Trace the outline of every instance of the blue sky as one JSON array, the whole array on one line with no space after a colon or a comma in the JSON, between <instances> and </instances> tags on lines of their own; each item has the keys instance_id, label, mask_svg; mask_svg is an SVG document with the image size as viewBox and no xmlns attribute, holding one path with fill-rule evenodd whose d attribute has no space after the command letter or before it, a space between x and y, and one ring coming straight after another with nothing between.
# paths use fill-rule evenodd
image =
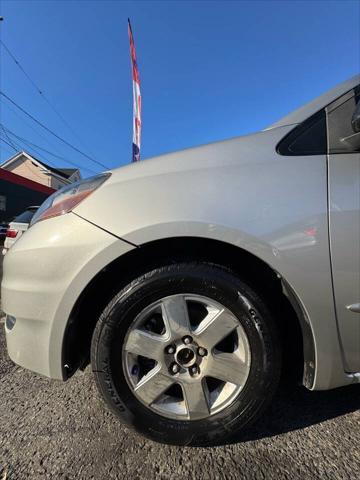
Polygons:
<instances>
[{"instance_id":1,"label":"blue sky","mask_svg":"<svg viewBox=\"0 0 360 480\"><path fill-rule=\"evenodd\" d=\"M127 30L127 16L132 20L142 85L143 117L142 157L146 158L169 151L248 133L262 128L360 70L360 3L356 1L189 1L131 2L109 1L42 1L0 0L1 13L6 19L0 23L1 37L28 73L71 126L71 130L56 116L3 49L1 53L0 89L51 129L83 151L111 168L128 163L131 159L132 117L131 79ZM83 167L96 172L102 170L99 166L62 144L1 99L0 121L12 132ZM72 167L44 152L35 155L60 167ZM12 148L2 143L0 155L3 161L11 155ZM85 176L91 172L83 170Z\"/></svg>"}]
</instances>

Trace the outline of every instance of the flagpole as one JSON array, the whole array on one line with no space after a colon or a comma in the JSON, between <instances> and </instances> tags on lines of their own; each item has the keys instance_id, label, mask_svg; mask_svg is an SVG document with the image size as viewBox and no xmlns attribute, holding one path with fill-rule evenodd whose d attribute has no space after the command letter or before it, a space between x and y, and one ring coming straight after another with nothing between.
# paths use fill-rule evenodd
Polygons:
<instances>
[{"instance_id":1,"label":"flagpole","mask_svg":"<svg viewBox=\"0 0 360 480\"><path fill-rule=\"evenodd\" d=\"M132 162L140 161L141 133L141 102L140 83L140 79L136 55L135 44L130 20L128 17L128 31L130 47L130 52L132 75L133 97L133 130L132 153Z\"/></svg>"}]
</instances>

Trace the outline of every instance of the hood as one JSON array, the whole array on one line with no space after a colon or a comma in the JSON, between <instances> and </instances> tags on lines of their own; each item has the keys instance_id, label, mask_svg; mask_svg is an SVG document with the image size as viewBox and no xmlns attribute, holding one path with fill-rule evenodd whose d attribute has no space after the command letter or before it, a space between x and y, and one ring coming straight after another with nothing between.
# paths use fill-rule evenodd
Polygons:
<instances>
[{"instance_id":1,"label":"hood","mask_svg":"<svg viewBox=\"0 0 360 480\"><path fill-rule=\"evenodd\" d=\"M233 164L237 165L256 161L264 162L269 155L269 151L274 150L278 142L292 127L285 126L285 127L273 130L269 130L238 137L223 141L219 141L195 147L169 153L117 168L111 171L112 175L110 182L127 181L149 176L157 176L166 173L173 173L196 170L217 168Z\"/></svg>"},{"instance_id":2,"label":"hood","mask_svg":"<svg viewBox=\"0 0 360 480\"><path fill-rule=\"evenodd\" d=\"M112 170L112 181L125 181L148 176L154 176L165 173L172 173L189 170L198 170L204 168L215 168L233 163L245 163L257 161L265 161L269 156L269 148L274 150L278 142L297 124L301 123L315 113L325 107L360 83L360 75L357 75L340 84L309 103L291 113L261 132L207 144L165 154L125 166Z\"/></svg>"}]
</instances>

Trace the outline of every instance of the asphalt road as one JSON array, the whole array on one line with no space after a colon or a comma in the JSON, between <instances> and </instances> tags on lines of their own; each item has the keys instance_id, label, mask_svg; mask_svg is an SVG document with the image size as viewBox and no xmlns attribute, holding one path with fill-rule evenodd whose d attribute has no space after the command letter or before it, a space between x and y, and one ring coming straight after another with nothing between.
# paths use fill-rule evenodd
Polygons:
<instances>
[{"instance_id":1,"label":"asphalt road","mask_svg":"<svg viewBox=\"0 0 360 480\"><path fill-rule=\"evenodd\" d=\"M48 380L14 365L8 358L4 343L4 325L0 324L0 479L143 479L260 479L269 480L360 479L360 384L328 392L309 392L300 387L282 389L263 419L253 426L238 443L214 448L182 448L159 445L135 435L118 423L115 417L106 410L99 397L90 371L77 375L67 383Z\"/></svg>"}]
</instances>

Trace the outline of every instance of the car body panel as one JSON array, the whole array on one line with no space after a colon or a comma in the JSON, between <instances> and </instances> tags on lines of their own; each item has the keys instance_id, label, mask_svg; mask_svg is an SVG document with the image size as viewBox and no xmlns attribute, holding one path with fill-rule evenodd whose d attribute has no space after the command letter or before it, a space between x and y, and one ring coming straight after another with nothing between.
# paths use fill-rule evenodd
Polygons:
<instances>
[{"instance_id":1,"label":"car body panel","mask_svg":"<svg viewBox=\"0 0 360 480\"><path fill-rule=\"evenodd\" d=\"M345 366L347 371L360 371L360 314L347 308L360 302L360 203L360 154L337 154L329 156L330 239L331 243L331 252L334 287L334 291L340 335L344 348Z\"/></svg>"},{"instance_id":2,"label":"car body panel","mask_svg":"<svg viewBox=\"0 0 360 480\"><path fill-rule=\"evenodd\" d=\"M6 330L8 351L13 361L20 365L52 378L63 379L62 350L62 341L69 316L78 297L93 277L108 264L134 247L124 242L70 213L35 224L27 232L9 251L4 258L4 275L2 285L2 307L7 314L16 317L16 326L10 331Z\"/></svg>"},{"instance_id":3,"label":"car body panel","mask_svg":"<svg viewBox=\"0 0 360 480\"><path fill-rule=\"evenodd\" d=\"M323 389L350 383L344 372L342 354L339 343L334 307L329 254L327 208L326 156L288 157L279 155L273 146L290 130L288 126L245 137L238 138L172 154L114 171L112 177L95 193L77 207L75 213L107 230L113 234L137 245L164 238L191 236L215 239L240 247L261 259L281 275L292 288L310 319L315 345L316 371L312 388ZM115 215L107 208L109 204L117 206ZM321 290L314 289L314 285L321 285Z\"/></svg>"},{"instance_id":4,"label":"car body panel","mask_svg":"<svg viewBox=\"0 0 360 480\"><path fill-rule=\"evenodd\" d=\"M328 165L329 217L329 231L334 294L340 339L343 346L344 356L344 364L347 371L360 371L360 321L359 310L355 306L360 303L360 154L360 132L356 133L352 122L357 102L360 107L360 85L345 94L326 107L328 147L329 148Z\"/></svg>"}]
</instances>

